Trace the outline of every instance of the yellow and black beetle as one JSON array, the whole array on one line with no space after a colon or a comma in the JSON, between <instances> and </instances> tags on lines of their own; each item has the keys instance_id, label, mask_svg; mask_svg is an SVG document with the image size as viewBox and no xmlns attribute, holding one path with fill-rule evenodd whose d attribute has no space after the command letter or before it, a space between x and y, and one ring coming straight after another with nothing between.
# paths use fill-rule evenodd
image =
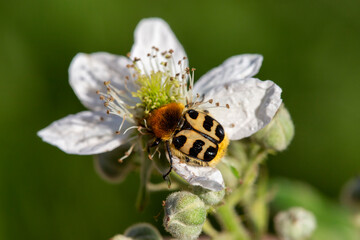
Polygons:
<instances>
[{"instance_id":1,"label":"yellow and black beetle","mask_svg":"<svg viewBox=\"0 0 360 240\"><path fill-rule=\"evenodd\" d=\"M173 102L151 111L146 119L146 124L155 137L155 141L148 147L153 147L158 145L164 141L170 164L170 168L168 172L162 176L165 178L172 171L172 157L175 156L179 158L181 162L184 162L190 165L201 166L215 166L224 155L228 146L229 141L221 124L209 115L208 112L185 107L182 103Z\"/></svg>"}]
</instances>

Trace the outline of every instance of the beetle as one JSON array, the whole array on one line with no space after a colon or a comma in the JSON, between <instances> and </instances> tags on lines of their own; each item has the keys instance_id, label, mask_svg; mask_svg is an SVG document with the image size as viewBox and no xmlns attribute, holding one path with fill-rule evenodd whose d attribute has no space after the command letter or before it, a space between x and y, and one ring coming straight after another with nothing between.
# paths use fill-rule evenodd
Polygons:
<instances>
[{"instance_id":1,"label":"beetle","mask_svg":"<svg viewBox=\"0 0 360 240\"><path fill-rule=\"evenodd\" d=\"M155 139L151 145L148 145L148 151L153 147L157 146L162 142L164 142L170 165L169 171L163 175L164 179L169 175L172 169L172 160L173 156L179 157L180 161L195 166L213 166L217 164L224 155L228 146L229 141L221 124L212 117L208 112L187 107L181 103L173 102L151 111L146 119L146 124L154 136Z\"/></svg>"}]
</instances>

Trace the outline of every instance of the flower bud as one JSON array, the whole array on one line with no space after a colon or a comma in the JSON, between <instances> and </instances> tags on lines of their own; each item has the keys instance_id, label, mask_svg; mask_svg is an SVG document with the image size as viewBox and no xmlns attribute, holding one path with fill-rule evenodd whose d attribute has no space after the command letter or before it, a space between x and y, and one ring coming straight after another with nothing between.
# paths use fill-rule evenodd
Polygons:
<instances>
[{"instance_id":1,"label":"flower bud","mask_svg":"<svg viewBox=\"0 0 360 240\"><path fill-rule=\"evenodd\" d=\"M199 186L194 186L193 189L193 193L197 195L205 204L211 206L219 204L224 197L225 195L225 189L223 189L219 191L213 191L205 189Z\"/></svg>"},{"instance_id":2,"label":"flower bud","mask_svg":"<svg viewBox=\"0 0 360 240\"><path fill-rule=\"evenodd\" d=\"M131 238L129 238L123 235L119 234L115 236L110 239L111 240L134 240Z\"/></svg>"},{"instance_id":3,"label":"flower bud","mask_svg":"<svg viewBox=\"0 0 360 240\"><path fill-rule=\"evenodd\" d=\"M292 121L291 117L287 109L282 104L276 114L270 123L252 136L252 139L261 144L265 147L271 149L278 151L282 151L286 149L290 143L294 135L294 125Z\"/></svg>"},{"instance_id":4,"label":"flower bud","mask_svg":"<svg viewBox=\"0 0 360 240\"><path fill-rule=\"evenodd\" d=\"M360 211L360 177L356 177L347 182L345 186L343 187L341 195L341 199L343 204L355 211Z\"/></svg>"},{"instance_id":5,"label":"flower bud","mask_svg":"<svg viewBox=\"0 0 360 240\"><path fill-rule=\"evenodd\" d=\"M165 206L164 226L166 230L179 240L185 240L196 239L200 234L204 223L206 219L206 208L203 201L197 196L189 192L183 191L173 193L166 199Z\"/></svg>"},{"instance_id":6,"label":"flower bud","mask_svg":"<svg viewBox=\"0 0 360 240\"><path fill-rule=\"evenodd\" d=\"M316 227L316 219L312 213L300 207L294 207L288 210L278 213L275 218L275 228L277 233L281 239L286 240L301 240L308 239L312 234Z\"/></svg>"},{"instance_id":7,"label":"flower bud","mask_svg":"<svg viewBox=\"0 0 360 240\"><path fill-rule=\"evenodd\" d=\"M128 228L125 232L125 236L131 238L131 239L142 240L161 240L162 238L158 230L150 224L146 223L138 223L140 224L136 224Z\"/></svg>"},{"instance_id":8,"label":"flower bud","mask_svg":"<svg viewBox=\"0 0 360 240\"><path fill-rule=\"evenodd\" d=\"M120 234L116 235L109 240L162 240L162 237L157 229L150 224L146 223L140 223L134 225L130 227L125 231L124 235Z\"/></svg>"}]
</instances>

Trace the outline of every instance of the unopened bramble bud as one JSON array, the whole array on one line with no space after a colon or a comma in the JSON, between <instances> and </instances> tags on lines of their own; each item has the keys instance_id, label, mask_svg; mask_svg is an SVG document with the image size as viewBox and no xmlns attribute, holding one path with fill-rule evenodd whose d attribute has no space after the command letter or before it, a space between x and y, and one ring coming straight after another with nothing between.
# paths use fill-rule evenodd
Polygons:
<instances>
[{"instance_id":1,"label":"unopened bramble bud","mask_svg":"<svg viewBox=\"0 0 360 240\"><path fill-rule=\"evenodd\" d=\"M294 125L292 121L291 117L287 109L282 104L281 106L272 120L269 124L259 131L252 136L252 139L261 144L268 149L272 149L278 151L282 151L286 149L290 143L294 135Z\"/></svg>"},{"instance_id":2,"label":"unopened bramble bud","mask_svg":"<svg viewBox=\"0 0 360 240\"><path fill-rule=\"evenodd\" d=\"M130 227L125 231L124 235L119 234L110 239L111 240L162 240L162 237L157 229L150 224L146 223L140 223L134 225Z\"/></svg>"},{"instance_id":3,"label":"unopened bramble bud","mask_svg":"<svg viewBox=\"0 0 360 240\"><path fill-rule=\"evenodd\" d=\"M300 207L294 207L288 210L278 213L275 218L275 228L278 235L282 240L304 240L309 238L312 234L316 227L316 219L312 213Z\"/></svg>"},{"instance_id":4,"label":"unopened bramble bud","mask_svg":"<svg viewBox=\"0 0 360 240\"><path fill-rule=\"evenodd\" d=\"M134 240L131 238L129 238L123 235L119 234L115 236L110 239L111 240Z\"/></svg>"},{"instance_id":5,"label":"unopened bramble bud","mask_svg":"<svg viewBox=\"0 0 360 240\"><path fill-rule=\"evenodd\" d=\"M193 189L193 193L197 195L206 205L213 206L218 204L221 202L225 195L225 189L223 189L219 191L213 191L205 189L199 186L194 186Z\"/></svg>"},{"instance_id":6,"label":"unopened bramble bud","mask_svg":"<svg viewBox=\"0 0 360 240\"><path fill-rule=\"evenodd\" d=\"M360 211L360 177L357 177L352 179L346 183L342 190L341 197L342 203L349 207L353 210L358 211Z\"/></svg>"},{"instance_id":7,"label":"unopened bramble bud","mask_svg":"<svg viewBox=\"0 0 360 240\"><path fill-rule=\"evenodd\" d=\"M124 233L126 237L130 237L131 239L140 240L161 240L162 238L158 230L150 224L146 223L138 223L140 224L136 224L128 228Z\"/></svg>"},{"instance_id":8,"label":"unopened bramble bud","mask_svg":"<svg viewBox=\"0 0 360 240\"><path fill-rule=\"evenodd\" d=\"M175 237L180 240L187 240L196 239L200 234L202 230L202 227L206 219L206 208L204 202L197 196L189 192L184 191L172 193L166 200L164 210L165 210L164 223L165 229Z\"/></svg>"}]
</instances>

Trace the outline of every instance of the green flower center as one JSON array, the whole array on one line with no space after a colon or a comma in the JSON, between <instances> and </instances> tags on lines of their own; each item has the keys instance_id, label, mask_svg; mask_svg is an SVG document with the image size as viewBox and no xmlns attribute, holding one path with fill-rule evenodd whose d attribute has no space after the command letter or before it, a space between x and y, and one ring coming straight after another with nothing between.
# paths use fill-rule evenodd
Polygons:
<instances>
[{"instance_id":1,"label":"green flower center","mask_svg":"<svg viewBox=\"0 0 360 240\"><path fill-rule=\"evenodd\" d=\"M148 75L140 75L136 81L140 88L140 89L135 92L132 92L132 96L138 98L142 101L135 106L135 107L144 109L144 114L146 115L153 110L162 106L168 104L172 102L183 101L183 96L181 92L181 85L178 78L172 77L169 73L165 72L157 71L159 72L153 72Z\"/></svg>"}]
</instances>

